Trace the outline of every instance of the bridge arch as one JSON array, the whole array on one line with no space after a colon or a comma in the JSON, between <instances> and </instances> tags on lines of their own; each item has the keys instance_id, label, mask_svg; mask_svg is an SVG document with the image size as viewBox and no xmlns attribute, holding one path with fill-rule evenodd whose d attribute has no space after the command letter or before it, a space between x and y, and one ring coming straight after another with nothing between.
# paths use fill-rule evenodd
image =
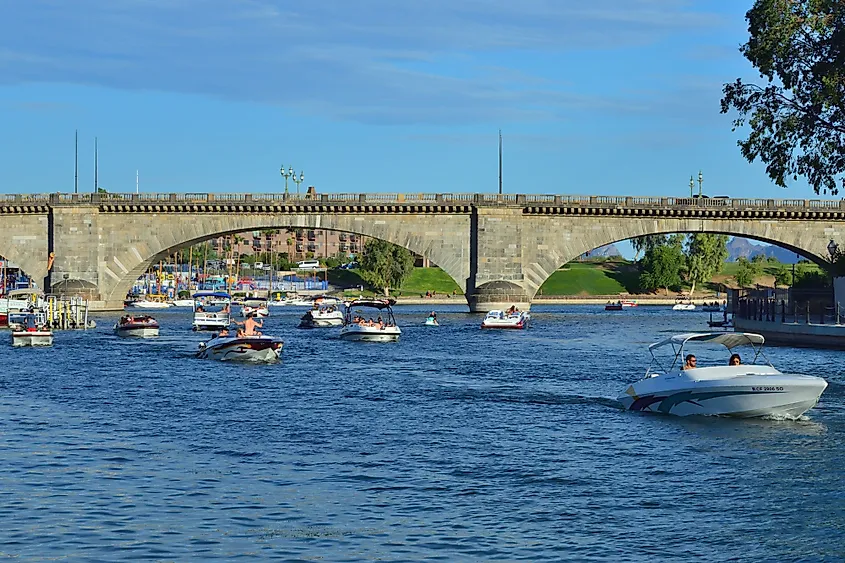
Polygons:
<instances>
[{"instance_id":1,"label":"bridge arch","mask_svg":"<svg viewBox=\"0 0 845 563\"><path fill-rule=\"evenodd\" d=\"M424 215L404 216L400 215L322 214L300 214L269 213L265 214L196 214L133 216L117 214L100 214L100 223L127 219L131 225L113 229L114 239L108 244L100 270L101 294L106 302L114 306L123 299L134 283L151 265L175 252L217 237L236 233L269 229L319 229L350 233L385 240L428 258L442 268L465 292L469 271L469 222L465 216Z\"/></svg>"},{"instance_id":2,"label":"bridge arch","mask_svg":"<svg viewBox=\"0 0 845 563\"><path fill-rule=\"evenodd\" d=\"M545 281L561 266L596 248L610 244L646 235L707 233L742 237L776 245L785 248L825 267L829 265L827 245L832 238L837 238L838 229L816 224L801 224L796 222L738 221L691 218L662 219L626 217L620 220L609 219L603 221L575 217L566 219L567 225L559 230L560 235L549 240L524 262L526 289L532 299Z\"/></svg>"}]
</instances>

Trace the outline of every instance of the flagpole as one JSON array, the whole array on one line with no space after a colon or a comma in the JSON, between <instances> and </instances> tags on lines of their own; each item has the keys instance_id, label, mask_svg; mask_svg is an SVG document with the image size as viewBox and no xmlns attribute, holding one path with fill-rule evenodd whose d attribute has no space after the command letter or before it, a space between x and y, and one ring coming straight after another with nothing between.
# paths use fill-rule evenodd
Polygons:
<instances>
[{"instance_id":1,"label":"flagpole","mask_svg":"<svg viewBox=\"0 0 845 563\"><path fill-rule=\"evenodd\" d=\"M74 189L74 194L78 193L78 129L75 132L75 168Z\"/></svg>"},{"instance_id":2,"label":"flagpole","mask_svg":"<svg viewBox=\"0 0 845 563\"><path fill-rule=\"evenodd\" d=\"M503 193L502 180L502 133L500 128L499 133L499 162L498 160L499 168L499 189L498 193L501 194Z\"/></svg>"}]
</instances>

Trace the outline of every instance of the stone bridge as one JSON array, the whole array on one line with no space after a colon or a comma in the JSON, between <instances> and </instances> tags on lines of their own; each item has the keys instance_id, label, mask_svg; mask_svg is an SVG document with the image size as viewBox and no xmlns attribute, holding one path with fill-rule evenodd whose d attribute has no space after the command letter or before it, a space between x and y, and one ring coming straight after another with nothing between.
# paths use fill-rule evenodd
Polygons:
<instances>
[{"instance_id":1,"label":"stone bridge","mask_svg":"<svg viewBox=\"0 0 845 563\"><path fill-rule=\"evenodd\" d=\"M779 245L824 265L828 258L827 244L832 240L845 249L845 200L798 200L487 194L320 194L301 197L282 194L188 194L82 194L0 195L0 254L16 263L54 293L88 294L97 309L119 309L133 282L155 262L179 250L220 235L267 228L313 228L337 230L386 240L429 258L451 276L466 294L470 310L479 312L516 304L526 308L544 281L563 264L602 245L648 234L706 232L740 236ZM48 257L52 252L56 260L48 273Z\"/></svg>"}]
</instances>

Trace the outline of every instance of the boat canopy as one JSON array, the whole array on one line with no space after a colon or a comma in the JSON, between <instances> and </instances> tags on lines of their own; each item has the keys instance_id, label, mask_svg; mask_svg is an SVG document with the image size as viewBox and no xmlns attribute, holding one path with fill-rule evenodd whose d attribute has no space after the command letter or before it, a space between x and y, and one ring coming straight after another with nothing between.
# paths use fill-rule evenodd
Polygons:
<instances>
[{"instance_id":1,"label":"boat canopy","mask_svg":"<svg viewBox=\"0 0 845 563\"><path fill-rule=\"evenodd\" d=\"M224 292L213 292L205 291L203 292L197 292L192 295L192 298L214 297L218 298L231 299L231 297L228 293Z\"/></svg>"},{"instance_id":2,"label":"boat canopy","mask_svg":"<svg viewBox=\"0 0 845 563\"><path fill-rule=\"evenodd\" d=\"M350 309L357 306L372 307L379 309L383 309L392 307L396 303L395 299L376 300L374 299L358 299L351 302L348 308Z\"/></svg>"},{"instance_id":3,"label":"boat canopy","mask_svg":"<svg viewBox=\"0 0 845 563\"><path fill-rule=\"evenodd\" d=\"M22 289L17 289L9 291L5 296L11 299L21 297L35 295L39 296L43 296L43 291L39 289L35 288L26 288Z\"/></svg>"},{"instance_id":4,"label":"boat canopy","mask_svg":"<svg viewBox=\"0 0 845 563\"><path fill-rule=\"evenodd\" d=\"M649 346L650 351L667 345L684 346L689 342L722 344L729 350L737 346L750 345L763 345L765 340L762 335L754 333L688 333L675 335L667 339Z\"/></svg>"}]
</instances>

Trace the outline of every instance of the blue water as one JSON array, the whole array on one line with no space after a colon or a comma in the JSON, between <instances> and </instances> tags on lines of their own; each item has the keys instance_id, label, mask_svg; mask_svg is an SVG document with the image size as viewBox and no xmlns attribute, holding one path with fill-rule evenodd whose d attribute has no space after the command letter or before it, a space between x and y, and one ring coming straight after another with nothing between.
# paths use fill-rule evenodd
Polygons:
<instances>
[{"instance_id":1,"label":"blue water","mask_svg":"<svg viewBox=\"0 0 845 563\"><path fill-rule=\"evenodd\" d=\"M0 556L20 561L214 560L331 561L690 561L840 561L845 559L845 438L845 379L840 352L770 347L767 354L778 368L824 376L830 384L819 405L802 421L690 419L622 412L612 398L644 373L649 357L645 346L672 333L705 329L708 315L647 307L606 314L601 307L535 308L532 329L521 331L479 331L480 317L439 306L440 327L422 327L428 308L399 307L396 315L404 334L398 344L340 342L336 329L302 330L295 328L302 309L276 308L264 331L285 338L283 362L267 366L246 366L194 359L193 352L204 335L190 332L190 312L154 311L163 326L160 339L122 341L110 333L115 317L99 317L96 331L57 333L54 348L0 350Z\"/></svg>"}]
</instances>

